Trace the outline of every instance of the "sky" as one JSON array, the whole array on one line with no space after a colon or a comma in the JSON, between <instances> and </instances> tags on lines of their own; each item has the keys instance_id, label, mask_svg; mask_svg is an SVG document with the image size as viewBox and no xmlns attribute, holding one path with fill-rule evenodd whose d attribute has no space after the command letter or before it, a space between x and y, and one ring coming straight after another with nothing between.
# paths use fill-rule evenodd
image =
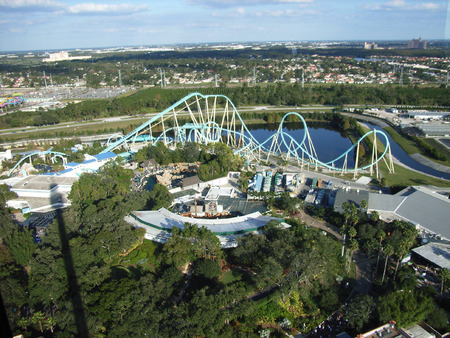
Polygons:
<instances>
[{"instance_id":1,"label":"sky","mask_svg":"<svg viewBox=\"0 0 450 338\"><path fill-rule=\"evenodd\" d=\"M84 1L61 0L0 0L0 51L49 50L59 50L77 48L153 45L185 43L274 41L361 40L366 41L389 40L408 40L421 37L426 40L437 39L450 39L450 0L146 0L89 0Z\"/></svg>"}]
</instances>

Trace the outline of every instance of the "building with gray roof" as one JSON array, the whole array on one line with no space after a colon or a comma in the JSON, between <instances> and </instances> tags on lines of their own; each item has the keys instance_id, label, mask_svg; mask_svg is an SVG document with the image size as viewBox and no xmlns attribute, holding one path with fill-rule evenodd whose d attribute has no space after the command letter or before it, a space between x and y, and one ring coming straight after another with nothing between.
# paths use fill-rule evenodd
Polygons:
<instances>
[{"instance_id":1,"label":"building with gray roof","mask_svg":"<svg viewBox=\"0 0 450 338\"><path fill-rule=\"evenodd\" d=\"M439 267L439 268L443 268L450 269L450 244L436 242L432 242L422 246L412 249L412 252L417 255L421 258Z\"/></svg>"},{"instance_id":2,"label":"building with gray roof","mask_svg":"<svg viewBox=\"0 0 450 338\"><path fill-rule=\"evenodd\" d=\"M175 214L164 208L154 211L135 211L124 219L134 226L146 228L146 238L160 241L167 240L173 227L184 228L185 223L195 224L201 227L205 227L218 236L223 246L234 246L236 235L242 235L246 233L261 230L269 221L273 220L282 221L280 218L265 216L258 212L238 217L211 219L187 217ZM285 227L289 225L282 223Z\"/></svg>"},{"instance_id":3,"label":"building with gray roof","mask_svg":"<svg viewBox=\"0 0 450 338\"><path fill-rule=\"evenodd\" d=\"M335 211L343 213L344 211L342 207L343 203L347 202L355 204L356 207L359 208L361 207L361 203L364 199L367 203L369 199L369 192L365 190L355 190L348 189L344 190L338 190L336 194L334 205Z\"/></svg>"},{"instance_id":4,"label":"building with gray roof","mask_svg":"<svg viewBox=\"0 0 450 338\"><path fill-rule=\"evenodd\" d=\"M428 188L419 186L407 188L394 195L370 193L368 200L368 211L378 211L380 214L385 213L392 216L409 222L413 224L417 227L440 236L448 240L450 239L450 201L448 197L440 194Z\"/></svg>"}]
</instances>

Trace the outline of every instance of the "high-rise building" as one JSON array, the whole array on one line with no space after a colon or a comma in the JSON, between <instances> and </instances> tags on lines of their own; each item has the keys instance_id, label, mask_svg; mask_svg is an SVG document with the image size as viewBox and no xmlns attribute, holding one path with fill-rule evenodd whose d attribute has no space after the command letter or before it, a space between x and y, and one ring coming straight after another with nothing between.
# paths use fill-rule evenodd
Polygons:
<instances>
[{"instance_id":1,"label":"high-rise building","mask_svg":"<svg viewBox=\"0 0 450 338\"><path fill-rule=\"evenodd\" d=\"M379 45L373 42L371 43L364 42L364 49L381 49L377 46Z\"/></svg>"},{"instance_id":2,"label":"high-rise building","mask_svg":"<svg viewBox=\"0 0 450 338\"><path fill-rule=\"evenodd\" d=\"M407 48L410 49L426 49L427 45L427 41L423 41L422 38L418 38L420 39L413 39L409 41L408 40Z\"/></svg>"}]
</instances>

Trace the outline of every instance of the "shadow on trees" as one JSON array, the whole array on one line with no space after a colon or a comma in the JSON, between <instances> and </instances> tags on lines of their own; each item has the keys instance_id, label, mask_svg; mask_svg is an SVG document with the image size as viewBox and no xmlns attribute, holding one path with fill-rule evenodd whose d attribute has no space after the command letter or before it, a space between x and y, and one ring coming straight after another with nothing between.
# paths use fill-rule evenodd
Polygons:
<instances>
[{"instance_id":1,"label":"shadow on trees","mask_svg":"<svg viewBox=\"0 0 450 338\"><path fill-rule=\"evenodd\" d=\"M56 210L56 218L61 244L62 253L65 269L67 274L68 286L69 291L68 296L72 303L74 311L73 315L75 320L77 331L79 337L89 337L85 312L83 305L78 281L74 266L73 258L70 247L62 210L58 209L62 200L62 195L59 193L53 193L50 199L51 204Z\"/></svg>"}]
</instances>

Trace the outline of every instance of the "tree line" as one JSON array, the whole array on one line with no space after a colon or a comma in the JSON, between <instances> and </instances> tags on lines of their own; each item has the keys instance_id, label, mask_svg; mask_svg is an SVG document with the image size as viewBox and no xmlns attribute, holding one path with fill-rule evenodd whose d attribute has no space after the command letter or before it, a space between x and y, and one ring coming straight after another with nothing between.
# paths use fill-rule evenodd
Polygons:
<instances>
[{"instance_id":1,"label":"tree line","mask_svg":"<svg viewBox=\"0 0 450 338\"><path fill-rule=\"evenodd\" d=\"M224 88L205 88L200 90L204 94L221 94L229 97L236 106L256 105L295 106L314 104L340 106L347 104L372 104L436 106L450 106L449 88L426 86L428 87L387 85L379 86L349 85L309 85L302 88L298 83L292 84L280 84L251 87L247 86ZM0 117L0 128L21 127L29 125L40 125L44 123L54 123L78 120L88 120L105 117L142 114L163 110L190 93L193 89L172 89L150 88L128 96L101 100L89 100L78 103L69 103L66 107L48 112L43 120L40 112L17 112L13 114Z\"/></svg>"}]
</instances>

